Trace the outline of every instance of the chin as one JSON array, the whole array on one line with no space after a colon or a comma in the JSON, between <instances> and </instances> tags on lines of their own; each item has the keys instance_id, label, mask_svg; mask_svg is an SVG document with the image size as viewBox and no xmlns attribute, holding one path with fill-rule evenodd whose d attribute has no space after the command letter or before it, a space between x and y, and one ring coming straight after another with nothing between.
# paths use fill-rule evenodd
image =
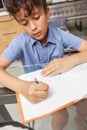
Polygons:
<instances>
[{"instance_id":1,"label":"chin","mask_svg":"<svg viewBox=\"0 0 87 130\"><path fill-rule=\"evenodd\" d=\"M39 41L43 41L43 38L41 37L36 37L38 38L34 38Z\"/></svg>"}]
</instances>

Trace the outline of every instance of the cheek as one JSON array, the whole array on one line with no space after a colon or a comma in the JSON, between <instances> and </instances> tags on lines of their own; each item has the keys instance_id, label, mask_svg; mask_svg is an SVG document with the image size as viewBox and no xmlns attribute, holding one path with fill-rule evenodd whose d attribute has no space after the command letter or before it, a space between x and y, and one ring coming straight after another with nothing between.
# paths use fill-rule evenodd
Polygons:
<instances>
[{"instance_id":1,"label":"cheek","mask_svg":"<svg viewBox=\"0 0 87 130\"><path fill-rule=\"evenodd\" d=\"M30 33L29 27L22 27L24 31L28 33L29 35Z\"/></svg>"},{"instance_id":2,"label":"cheek","mask_svg":"<svg viewBox=\"0 0 87 130\"><path fill-rule=\"evenodd\" d=\"M47 27L47 19L45 18L43 19L41 19L38 24L38 27L42 27L40 28L45 30Z\"/></svg>"},{"instance_id":3,"label":"cheek","mask_svg":"<svg viewBox=\"0 0 87 130\"><path fill-rule=\"evenodd\" d=\"M43 27L43 26L47 25L47 17L44 15L42 15L39 20L38 23L38 25Z\"/></svg>"}]
</instances>

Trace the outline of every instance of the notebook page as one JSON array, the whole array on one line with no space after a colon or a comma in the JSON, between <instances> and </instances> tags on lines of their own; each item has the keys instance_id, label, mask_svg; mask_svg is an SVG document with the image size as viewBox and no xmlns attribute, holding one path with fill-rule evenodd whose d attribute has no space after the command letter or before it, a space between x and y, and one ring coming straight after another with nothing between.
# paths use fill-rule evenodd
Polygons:
<instances>
[{"instance_id":1,"label":"notebook page","mask_svg":"<svg viewBox=\"0 0 87 130\"><path fill-rule=\"evenodd\" d=\"M19 76L19 78L25 80L29 81L34 80L35 77L39 80L43 81L49 84L49 94L47 98L43 101L39 103L35 104L31 104L25 97L20 94L20 99L23 112L24 118L25 121L29 120L34 119L43 115L45 115L71 102L74 101L82 99L83 97L87 95L87 63L85 63L80 65L79 65L75 67L71 70L62 74L51 77L42 77L41 73L41 70L26 74Z\"/></svg>"}]
</instances>

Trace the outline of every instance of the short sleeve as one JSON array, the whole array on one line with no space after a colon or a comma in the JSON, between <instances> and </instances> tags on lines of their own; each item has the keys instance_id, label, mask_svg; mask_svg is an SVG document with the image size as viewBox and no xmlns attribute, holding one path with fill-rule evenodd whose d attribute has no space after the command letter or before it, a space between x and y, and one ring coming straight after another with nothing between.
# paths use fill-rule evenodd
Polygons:
<instances>
[{"instance_id":1,"label":"short sleeve","mask_svg":"<svg viewBox=\"0 0 87 130\"><path fill-rule=\"evenodd\" d=\"M61 40L64 46L64 48L70 48L76 50L77 50L81 43L82 43L83 39L77 36L75 36L75 35L65 31L61 30L60 29Z\"/></svg>"},{"instance_id":2,"label":"short sleeve","mask_svg":"<svg viewBox=\"0 0 87 130\"><path fill-rule=\"evenodd\" d=\"M6 58L10 61L13 62L13 61L21 59L22 53L22 49L21 42L20 38L16 37L16 39L15 37L9 45L4 51L1 55L2 56Z\"/></svg>"}]
</instances>

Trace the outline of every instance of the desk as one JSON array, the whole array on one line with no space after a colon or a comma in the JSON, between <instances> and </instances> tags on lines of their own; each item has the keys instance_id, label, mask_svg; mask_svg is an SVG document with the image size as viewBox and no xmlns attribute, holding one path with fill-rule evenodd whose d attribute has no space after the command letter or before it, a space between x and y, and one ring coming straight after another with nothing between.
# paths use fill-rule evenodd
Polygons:
<instances>
[{"instance_id":1,"label":"desk","mask_svg":"<svg viewBox=\"0 0 87 130\"><path fill-rule=\"evenodd\" d=\"M16 97L14 92L4 87L1 87L0 90L0 122L6 121L10 121L13 120L6 108L4 104L10 104L18 102L16 101Z\"/></svg>"},{"instance_id":2,"label":"desk","mask_svg":"<svg viewBox=\"0 0 87 130\"><path fill-rule=\"evenodd\" d=\"M7 121L12 121L13 120L6 108L5 105L6 104L10 104L17 103L15 92L5 87L0 87L0 122ZM38 64L33 66L31 65L23 66L19 64L20 65L13 66L8 68L7 71L11 74L17 77L22 74L23 74L27 72L31 72L31 71L39 69L43 67L45 65L40 65ZM32 127L34 127L33 124L34 126L34 121L32 124Z\"/></svg>"},{"instance_id":3,"label":"desk","mask_svg":"<svg viewBox=\"0 0 87 130\"><path fill-rule=\"evenodd\" d=\"M11 90L7 88L3 87L1 87L0 90L0 105L9 104L16 103L17 102L16 99L15 92L14 92Z\"/></svg>"},{"instance_id":4,"label":"desk","mask_svg":"<svg viewBox=\"0 0 87 130\"><path fill-rule=\"evenodd\" d=\"M9 104L16 103L16 99L15 94L14 92L6 88L0 88L0 104L1 106L0 107L1 108L3 109L1 110L2 109L0 109L0 115L1 113L2 115L3 116L5 121L10 120L11 120L11 117L10 116L5 114L5 113L10 114L8 113L7 113L6 108L2 106L4 106L4 104ZM66 128L63 129L65 130L69 130L70 127L70 130L75 130L73 129L77 130L77 128L74 121L73 120L76 115L76 113L75 109L72 108L74 107L71 107L67 110L69 110L69 115L71 112L71 116L70 114L69 117L70 119ZM13 74L14 72L14 75L19 76L19 75L24 73L23 66L19 66L21 65L17 66L16 66L8 68L8 70L6 70ZM45 126L44 124L44 127L42 123L42 127L43 127L42 129L40 126L41 130L43 130L43 129ZM48 123L46 125L48 124L49 127L49 121L45 122ZM48 129L50 128L46 129L46 130L50 130ZM25 68L27 67L25 66L24 66ZM3 111L3 112L1 111L4 110Z\"/></svg>"}]
</instances>

